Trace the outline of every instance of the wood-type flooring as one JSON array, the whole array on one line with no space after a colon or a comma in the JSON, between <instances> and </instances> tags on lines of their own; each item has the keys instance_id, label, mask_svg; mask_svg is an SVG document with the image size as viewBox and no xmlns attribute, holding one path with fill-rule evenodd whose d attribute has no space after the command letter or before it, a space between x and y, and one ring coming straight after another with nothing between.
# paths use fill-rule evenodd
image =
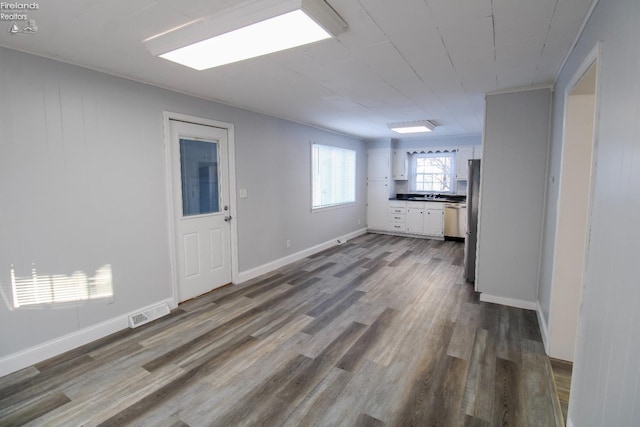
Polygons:
<instances>
[{"instance_id":1,"label":"wood-type flooring","mask_svg":"<svg viewBox=\"0 0 640 427\"><path fill-rule=\"evenodd\" d=\"M534 312L481 302L463 277L463 247L462 243L368 234L243 284L220 289L180 305L171 315L134 330L125 330L0 379L0 425L46 426L373 426L559 426L562 418Z\"/></svg>"},{"instance_id":2,"label":"wood-type flooring","mask_svg":"<svg viewBox=\"0 0 640 427\"><path fill-rule=\"evenodd\" d=\"M550 359L551 366L557 394L563 415L564 423L566 423L568 412L568 408L573 365L572 362L564 361L556 359Z\"/></svg>"}]
</instances>

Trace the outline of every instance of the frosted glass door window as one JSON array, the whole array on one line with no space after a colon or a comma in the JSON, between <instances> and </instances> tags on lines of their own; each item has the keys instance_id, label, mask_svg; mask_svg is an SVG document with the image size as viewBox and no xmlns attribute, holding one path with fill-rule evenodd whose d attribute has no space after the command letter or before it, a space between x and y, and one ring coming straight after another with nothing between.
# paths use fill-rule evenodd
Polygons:
<instances>
[{"instance_id":1,"label":"frosted glass door window","mask_svg":"<svg viewBox=\"0 0 640 427\"><path fill-rule=\"evenodd\" d=\"M219 195L220 197L218 166L218 146L217 142L204 141L184 139L180 139L180 154L183 216L187 216L214 213L220 212Z\"/></svg>"}]
</instances>

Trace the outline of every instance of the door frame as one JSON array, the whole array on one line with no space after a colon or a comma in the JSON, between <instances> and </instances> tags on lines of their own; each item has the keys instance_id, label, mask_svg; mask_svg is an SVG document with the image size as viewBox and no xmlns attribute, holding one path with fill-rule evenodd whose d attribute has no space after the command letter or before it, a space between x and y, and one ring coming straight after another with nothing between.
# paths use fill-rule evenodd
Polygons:
<instances>
[{"instance_id":1,"label":"door frame","mask_svg":"<svg viewBox=\"0 0 640 427\"><path fill-rule=\"evenodd\" d=\"M564 90L562 132L562 146L559 175L559 189L557 199L557 211L555 221L555 228L553 258L553 263L551 273L551 292L549 305L548 334L548 340L547 354L551 357L556 356L556 349L552 347L552 336L555 332L553 327L552 316L556 316L558 309L554 303L557 286L561 286L556 279L556 273L559 255L558 250L558 228L562 212L565 195L562 190L562 179L564 175L567 159L565 152L565 144L568 112L570 98L577 85L589 69L595 64L596 68L593 126L591 145L591 158L589 182L584 184L588 186L588 199L586 209L585 240L582 254L581 279L579 294L575 295L578 308L572 361L575 367L577 360L577 350L580 343L584 324L582 309L585 294L588 290L588 278L587 273L589 258L592 219L594 204L594 194L597 175L599 122L600 86L602 44L600 40L585 57L570 79Z\"/></svg>"},{"instance_id":2,"label":"door frame","mask_svg":"<svg viewBox=\"0 0 640 427\"><path fill-rule=\"evenodd\" d=\"M164 111L163 116L163 121L165 156L165 173L166 197L168 217L168 234L170 265L170 273L172 308L176 308L179 302L178 283L178 277L175 242L175 215L173 207L173 196L175 189L173 188L171 170L173 155L170 125L170 120L223 129L227 131L229 188L229 213L232 218L230 234L231 266L231 278L232 284L236 284L239 270L238 263L238 243L236 197L235 141L234 136L234 124L179 113Z\"/></svg>"}]
</instances>

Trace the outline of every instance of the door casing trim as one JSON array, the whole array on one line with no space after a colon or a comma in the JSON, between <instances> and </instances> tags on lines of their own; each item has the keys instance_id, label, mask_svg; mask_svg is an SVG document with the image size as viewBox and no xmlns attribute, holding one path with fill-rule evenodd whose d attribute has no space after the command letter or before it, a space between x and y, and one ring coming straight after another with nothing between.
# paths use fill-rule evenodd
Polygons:
<instances>
[{"instance_id":1,"label":"door casing trim","mask_svg":"<svg viewBox=\"0 0 640 427\"><path fill-rule=\"evenodd\" d=\"M236 197L235 141L234 136L234 124L174 112L164 111L163 116L165 159L165 178L168 227L169 256L170 258L171 308L177 308L179 300L177 268L175 243L175 216L173 206L173 186L171 178L171 164L172 159L170 121L176 121L225 129L227 132L228 154L229 192L229 200L230 214L232 218L230 234L231 252L231 279L233 284L237 283L239 267L238 262L238 243Z\"/></svg>"}]
</instances>

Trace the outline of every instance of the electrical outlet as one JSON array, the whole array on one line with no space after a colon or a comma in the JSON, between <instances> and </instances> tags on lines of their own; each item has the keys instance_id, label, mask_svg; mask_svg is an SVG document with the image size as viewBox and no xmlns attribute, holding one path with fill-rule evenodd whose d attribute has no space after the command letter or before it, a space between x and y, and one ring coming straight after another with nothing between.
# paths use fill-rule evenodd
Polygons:
<instances>
[{"instance_id":1,"label":"electrical outlet","mask_svg":"<svg viewBox=\"0 0 640 427\"><path fill-rule=\"evenodd\" d=\"M290 240L286 240L286 248L290 248L291 244L291 241Z\"/></svg>"}]
</instances>

